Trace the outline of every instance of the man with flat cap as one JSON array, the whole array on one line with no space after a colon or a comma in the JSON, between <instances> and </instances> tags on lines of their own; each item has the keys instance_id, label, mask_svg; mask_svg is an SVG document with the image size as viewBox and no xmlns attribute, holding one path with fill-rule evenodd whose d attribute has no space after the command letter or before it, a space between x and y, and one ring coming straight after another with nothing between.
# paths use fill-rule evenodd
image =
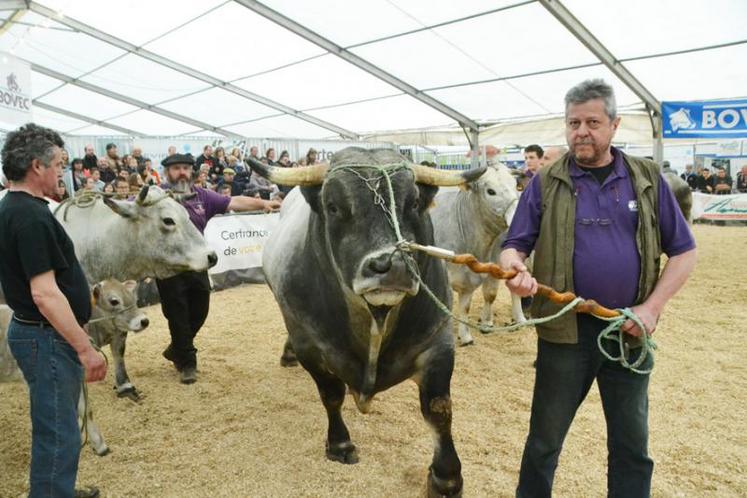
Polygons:
<instances>
[{"instance_id":1,"label":"man with flat cap","mask_svg":"<svg viewBox=\"0 0 747 498\"><path fill-rule=\"evenodd\" d=\"M180 374L180 383L189 384L196 382L196 349L194 345L194 338L206 319L209 309L210 287L207 271L196 272L188 271L166 279L156 279L161 300L162 310L168 322L171 338L171 342L163 353L164 357L173 363ZM195 197L182 202L192 222L202 234L207 224L213 216L231 211L273 210L280 207L280 201L270 201L244 196L225 197L214 192L193 185L193 174L194 158L189 154L173 154L164 159L162 163L167 183L164 187L176 193L188 194L193 192Z\"/></svg>"}]
</instances>

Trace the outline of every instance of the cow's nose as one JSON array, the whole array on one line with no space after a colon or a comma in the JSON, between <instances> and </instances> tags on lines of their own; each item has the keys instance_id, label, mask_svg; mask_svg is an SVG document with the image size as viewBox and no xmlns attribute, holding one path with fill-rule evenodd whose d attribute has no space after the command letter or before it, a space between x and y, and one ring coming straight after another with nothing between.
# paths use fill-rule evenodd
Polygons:
<instances>
[{"instance_id":1,"label":"cow's nose","mask_svg":"<svg viewBox=\"0 0 747 498\"><path fill-rule=\"evenodd\" d=\"M380 274L388 273L392 266L392 254L381 254L375 257L370 258L367 265L369 270L375 273Z\"/></svg>"},{"instance_id":2,"label":"cow's nose","mask_svg":"<svg viewBox=\"0 0 747 498\"><path fill-rule=\"evenodd\" d=\"M217 254L213 251L211 251L208 255L208 261L209 267L213 267L217 264L218 260Z\"/></svg>"},{"instance_id":3,"label":"cow's nose","mask_svg":"<svg viewBox=\"0 0 747 498\"><path fill-rule=\"evenodd\" d=\"M146 317L141 320L141 324L142 328L146 328L149 324L149 319Z\"/></svg>"}]
</instances>

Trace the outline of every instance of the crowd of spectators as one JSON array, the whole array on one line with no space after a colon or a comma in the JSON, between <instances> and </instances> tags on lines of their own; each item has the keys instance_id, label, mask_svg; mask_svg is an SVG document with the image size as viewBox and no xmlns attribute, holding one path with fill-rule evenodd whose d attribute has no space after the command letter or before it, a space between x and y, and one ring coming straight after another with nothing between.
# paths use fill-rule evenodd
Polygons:
<instances>
[{"instance_id":1,"label":"crowd of spectators","mask_svg":"<svg viewBox=\"0 0 747 498\"><path fill-rule=\"evenodd\" d=\"M105 157L98 158L92 145L85 146L83 157L70 159L68 152L63 150L64 171L55 200L60 202L73 195L80 195L87 191L110 193L117 199L130 199L145 185L162 185L162 177L152 160L144 156L141 148L135 146L130 154L119 155L118 147L112 143L106 146ZM228 154L224 148L205 145L202 152L195 160L194 173L195 185L215 191L226 196L244 195L266 199L282 199L290 189L275 185L259 175L253 174L240 148L234 146ZM317 151L311 147L305 156L296 161L292 160L288 151L283 150L278 157L274 148L267 149L264 155L260 157L258 147L252 145L247 156L265 164L280 167L298 167L315 164L317 160ZM176 154L176 146L169 146L168 155Z\"/></svg>"},{"instance_id":2,"label":"crowd of spectators","mask_svg":"<svg viewBox=\"0 0 747 498\"><path fill-rule=\"evenodd\" d=\"M714 175L709 168L701 167L696 170L694 170L692 165L687 165L685 172L679 176L686 181L691 190L703 193L717 195L726 195L734 193L747 193L747 166L743 166L737 175L736 184L725 168L715 168L716 171Z\"/></svg>"}]
</instances>

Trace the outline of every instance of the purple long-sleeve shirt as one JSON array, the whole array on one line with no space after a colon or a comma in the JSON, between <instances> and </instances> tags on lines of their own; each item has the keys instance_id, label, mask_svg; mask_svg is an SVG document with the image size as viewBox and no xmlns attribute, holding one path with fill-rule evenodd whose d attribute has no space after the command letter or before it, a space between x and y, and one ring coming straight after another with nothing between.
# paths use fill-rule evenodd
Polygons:
<instances>
[{"instance_id":1,"label":"purple long-sleeve shirt","mask_svg":"<svg viewBox=\"0 0 747 498\"><path fill-rule=\"evenodd\" d=\"M581 170L571 158L569 171L576 193L576 210L575 239L573 261L575 294L588 299L592 299L609 308L619 308L633 305L637 296L640 271L640 260L636 244L636 234L638 223L637 201L632 181L624 164L622 153L613 147L614 169L601 186L591 173ZM539 234L541 214L541 193L540 175L535 175L522 196L502 248L513 248L526 254L531 254ZM658 220L663 252L670 257L683 253L695 248L694 238L665 180L661 177L658 188Z\"/></svg>"}]
</instances>

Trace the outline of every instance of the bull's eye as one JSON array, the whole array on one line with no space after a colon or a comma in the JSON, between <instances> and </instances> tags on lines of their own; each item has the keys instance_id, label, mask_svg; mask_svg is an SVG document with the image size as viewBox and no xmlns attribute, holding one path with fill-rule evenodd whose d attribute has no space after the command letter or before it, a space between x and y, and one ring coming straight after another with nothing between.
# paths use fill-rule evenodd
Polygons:
<instances>
[{"instance_id":1,"label":"bull's eye","mask_svg":"<svg viewBox=\"0 0 747 498\"><path fill-rule=\"evenodd\" d=\"M327 204L327 211L331 214L335 215L339 213L339 209L338 208L335 204L330 202L330 203Z\"/></svg>"},{"instance_id":2,"label":"bull's eye","mask_svg":"<svg viewBox=\"0 0 747 498\"><path fill-rule=\"evenodd\" d=\"M165 226L174 226L175 224L175 222L173 218L167 217L162 220Z\"/></svg>"},{"instance_id":3,"label":"bull's eye","mask_svg":"<svg viewBox=\"0 0 747 498\"><path fill-rule=\"evenodd\" d=\"M112 307L115 307L119 305L120 303L120 301L116 298L111 298L110 297L109 302Z\"/></svg>"},{"instance_id":4,"label":"bull's eye","mask_svg":"<svg viewBox=\"0 0 747 498\"><path fill-rule=\"evenodd\" d=\"M420 205L420 200L417 198L412 201L411 209L414 211L419 209Z\"/></svg>"},{"instance_id":5,"label":"bull's eye","mask_svg":"<svg viewBox=\"0 0 747 498\"><path fill-rule=\"evenodd\" d=\"M487 188L487 193L492 196L496 195L496 191L491 188L489 188L488 190Z\"/></svg>"}]
</instances>

